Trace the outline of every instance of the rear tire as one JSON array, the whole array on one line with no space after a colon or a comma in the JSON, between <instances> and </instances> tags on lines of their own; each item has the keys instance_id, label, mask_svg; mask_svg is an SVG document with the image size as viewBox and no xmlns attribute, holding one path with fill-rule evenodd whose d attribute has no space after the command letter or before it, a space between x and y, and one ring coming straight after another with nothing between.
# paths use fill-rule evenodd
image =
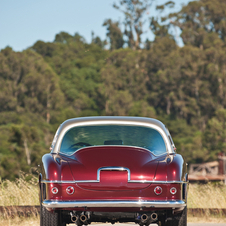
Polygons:
<instances>
[{"instance_id":1,"label":"rear tire","mask_svg":"<svg viewBox=\"0 0 226 226\"><path fill-rule=\"evenodd\" d=\"M176 216L175 217L173 220L170 220L166 222L164 221L160 221L162 222L158 225L165 226L187 226L187 205L182 212Z\"/></svg>"},{"instance_id":2,"label":"rear tire","mask_svg":"<svg viewBox=\"0 0 226 226\"><path fill-rule=\"evenodd\" d=\"M57 213L53 213L48 211L45 207L41 205L40 222L40 226L60 226L62 225L59 218L59 214Z\"/></svg>"},{"instance_id":3,"label":"rear tire","mask_svg":"<svg viewBox=\"0 0 226 226\"><path fill-rule=\"evenodd\" d=\"M178 226L187 226L187 205L182 212L178 222Z\"/></svg>"},{"instance_id":4,"label":"rear tire","mask_svg":"<svg viewBox=\"0 0 226 226\"><path fill-rule=\"evenodd\" d=\"M66 226L66 223L64 222L62 222L62 216L61 212L51 212L46 209L42 204L43 199L42 194L45 194L44 191L43 186L44 185L40 184L40 226ZM45 199L45 195L44 196Z\"/></svg>"}]
</instances>

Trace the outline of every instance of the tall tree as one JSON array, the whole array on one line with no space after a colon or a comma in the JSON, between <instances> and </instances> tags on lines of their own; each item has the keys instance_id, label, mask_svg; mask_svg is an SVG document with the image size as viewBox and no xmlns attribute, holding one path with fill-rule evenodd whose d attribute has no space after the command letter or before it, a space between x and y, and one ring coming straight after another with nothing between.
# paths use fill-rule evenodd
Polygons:
<instances>
[{"instance_id":1,"label":"tall tree","mask_svg":"<svg viewBox=\"0 0 226 226\"><path fill-rule=\"evenodd\" d=\"M123 34L119 26L119 22L114 22L110 19L107 20L106 19L103 25L104 26L106 26L108 31L107 34L108 39L109 37L110 43L110 49L112 50L122 48L124 44Z\"/></svg>"},{"instance_id":2,"label":"tall tree","mask_svg":"<svg viewBox=\"0 0 226 226\"><path fill-rule=\"evenodd\" d=\"M119 49L121 50L114 51L108 58L105 66L102 68L101 73L103 82L101 91L104 98L105 108L105 115L130 115L141 116L141 115L150 117L155 115L155 111L148 105L146 100L147 94L146 83L148 78L146 69L145 68L145 60L147 56L146 52L137 51L133 51L129 49Z\"/></svg>"},{"instance_id":3,"label":"tall tree","mask_svg":"<svg viewBox=\"0 0 226 226\"><path fill-rule=\"evenodd\" d=\"M215 116L208 121L208 123L207 128L203 134L203 143L205 148L208 153L209 159L212 160L216 159L217 158L217 154L222 153L222 152L226 154L226 109L221 108L223 109L217 109Z\"/></svg>"},{"instance_id":4,"label":"tall tree","mask_svg":"<svg viewBox=\"0 0 226 226\"><path fill-rule=\"evenodd\" d=\"M173 24L179 27L182 31L181 36L183 40L184 44L191 44L201 48L203 48L203 44L205 37L208 33L216 33L219 37L219 38L225 42L226 34L226 10L225 12L226 4L226 0L214 0L216 1L208 0L200 0L198 1L193 1L188 3L188 5L184 6L179 13L176 13L169 15Z\"/></svg>"},{"instance_id":5,"label":"tall tree","mask_svg":"<svg viewBox=\"0 0 226 226\"><path fill-rule=\"evenodd\" d=\"M169 30L171 26L171 23L167 23L167 19L169 18L165 17L154 16L150 18L150 28L151 30L154 34L156 38L159 37L171 37L172 39L172 35L169 34ZM173 1L169 1L161 5L157 5L156 7L156 11L159 11L160 15L166 8L173 8L175 4Z\"/></svg>"},{"instance_id":6,"label":"tall tree","mask_svg":"<svg viewBox=\"0 0 226 226\"><path fill-rule=\"evenodd\" d=\"M85 44L85 39L80 35L78 35L80 34L76 32L74 36L71 35L66 32L61 32L55 36L55 38L54 42L62 43L67 44L74 41L80 42L84 42Z\"/></svg>"},{"instance_id":7,"label":"tall tree","mask_svg":"<svg viewBox=\"0 0 226 226\"><path fill-rule=\"evenodd\" d=\"M58 78L52 69L43 59L40 55L31 50L27 50L21 53L12 51L12 49L6 48L0 52L0 87L1 91L0 100L0 112L5 111L15 111L19 113L28 111L29 112L40 113L46 120L48 123L50 120L50 112L60 109L63 102L63 97L62 93L59 88Z\"/></svg>"},{"instance_id":8,"label":"tall tree","mask_svg":"<svg viewBox=\"0 0 226 226\"><path fill-rule=\"evenodd\" d=\"M140 48L141 40L141 36L144 32L144 28L143 28L145 21L146 23L145 13L147 13L154 0L120 0L119 4L114 3L113 6L116 9L121 11L124 15L124 23L125 29L124 33L127 37L127 43L130 48L134 50L138 49Z\"/></svg>"},{"instance_id":9,"label":"tall tree","mask_svg":"<svg viewBox=\"0 0 226 226\"><path fill-rule=\"evenodd\" d=\"M104 48L107 43L107 41L106 40L102 41L100 37L98 36L95 37L94 32L92 32L92 43L98 45L102 50Z\"/></svg>"}]
</instances>

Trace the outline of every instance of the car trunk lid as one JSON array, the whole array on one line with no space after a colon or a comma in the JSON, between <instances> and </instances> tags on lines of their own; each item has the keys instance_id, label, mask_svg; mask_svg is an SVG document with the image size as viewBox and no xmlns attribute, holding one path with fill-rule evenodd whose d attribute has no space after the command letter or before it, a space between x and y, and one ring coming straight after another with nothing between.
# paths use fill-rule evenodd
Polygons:
<instances>
[{"instance_id":1,"label":"car trunk lid","mask_svg":"<svg viewBox=\"0 0 226 226\"><path fill-rule=\"evenodd\" d=\"M94 147L90 147L84 148L78 151L74 154L76 161L71 160L69 163L74 179L80 187L84 189L109 191L116 190L120 190L143 189L149 186L150 182L154 179L157 166L158 162L151 152L145 149L136 147L124 146L98 146Z\"/></svg>"}]
</instances>

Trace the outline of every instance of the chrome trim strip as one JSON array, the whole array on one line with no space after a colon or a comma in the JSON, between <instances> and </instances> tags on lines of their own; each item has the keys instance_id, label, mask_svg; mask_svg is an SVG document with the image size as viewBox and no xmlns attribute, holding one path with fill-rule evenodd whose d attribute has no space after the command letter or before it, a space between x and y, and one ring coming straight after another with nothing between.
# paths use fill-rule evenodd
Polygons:
<instances>
[{"instance_id":1,"label":"chrome trim strip","mask_svg":"<svg viewBox=\"0 0 226 226\"><path fill-rule=\"evenodd\" d=\"M146 183L161 184L181 184L186 183L188 182L182 181L154 181L140 180L131 180L128 182L137 183Z\"/></svg>"},{"instance_id":2,"label":"chrome trim strip","mask_svg":"<svg viewBox=\"0 0 226 226\"><path fill-rule=\"evenodd\" d=\"M127 171L128 173L128 182L131 183L149 183L162 184L179 183L188 183L184 181L158 181L140 180L131 180L131 176L130 169L125 167L112 166L110 167L102 167L97 170L97 180L82 180L70 181L66 181L50 180L52 181L44 180L40 182L47 183L99 183L100 181L100 172L103 171Z\"/></svg>"},{"instance_id":3,"label":"chrome trim strip","mask_svg":"<svg viewBox=\"0 0 226 226\"><path fill-rule=\"evenodd\" d=\"M97 181L95 182L100 182L100 171L127 171L128 173L128 183L130 180L130 176L131 174L129 169L125 167L118 167L112 166L114 167L102 167L98 169L97 174Z\"/></svg>"},{"instance_id":4,"label":"chrome trim strip","mask_svg":"<svg viewBox=\"0 0 226 226\"><path fill-rule=\"evenodd\" d=\"M189 182L183 181L155 181L139 180L131 180L127 182L132 183L145 183L162 184L186 184ZM87 180L71 181L66 181L50 180L52 181L45 180L40 181L43 183L56 183L65 184L70 183L74 184L79 183L96 183L100 181L94 180Z\"/></svg>"},{"instance_id":5,"label":"chrome trim strip","mask_svg":"<svg viewBox=\"0 0 226 226\"><path fill-rule=\"evenodd\" d=\"M65 208L92 207L135 207L160 208L178 208L185 207L186 203L182 200L178 201L147 201L147 200L129 201L124 200L118 201L103 201L99 200L95 201L62 201L50 200L46 200L41 204L47 208Z\"/></svg>"}]
</instances>

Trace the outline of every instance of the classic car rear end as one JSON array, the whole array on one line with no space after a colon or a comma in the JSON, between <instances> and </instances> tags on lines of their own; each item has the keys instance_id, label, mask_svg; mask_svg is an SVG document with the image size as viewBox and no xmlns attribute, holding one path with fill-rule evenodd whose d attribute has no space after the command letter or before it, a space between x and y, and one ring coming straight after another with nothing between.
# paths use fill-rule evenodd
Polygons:
<instances>
[{"instance_id":1,"label":"classic car rear end","mask_svg":"<svg viewBox=\"0 0 226 226\"><path fill-rule=\"evenodd\" d=\"M51 153L44 155L42 161L42 171L40 179L41 225L63 225L71 223L79 225L86 225L92 222L134 222L144 226L153 223L161 225L174 225L183 226L187 225L187 210L186 206L187 192L187 176L185 164L183 158L174 152L175 148L171 137L165 126L159 121L154 119L134 117L87 117L67 120L58 129L51 147Z\"/></svg>"}]
</instances>

